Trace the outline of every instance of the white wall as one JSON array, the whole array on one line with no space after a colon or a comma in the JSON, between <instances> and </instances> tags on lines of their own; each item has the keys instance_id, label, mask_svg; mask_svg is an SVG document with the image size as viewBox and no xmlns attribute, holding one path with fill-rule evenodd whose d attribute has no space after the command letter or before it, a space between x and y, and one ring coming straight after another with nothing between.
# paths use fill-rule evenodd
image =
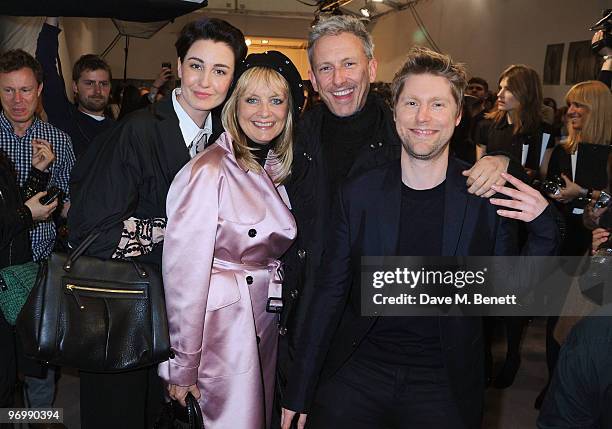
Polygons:
<instances>
[{"instance_id":1,"label":"white wall","mask_svg":"<svg viewBox=\"0 0 612 429\"><path fill-rule=\"evenodd\" d=\"M486 79L492 90L496 88L499 74L508 64L521 63L529 65L542 74L546 49L547 44L565 43L564 61L562 65L561 83L565 83L565 61L570 41L590 40L592 35L587 28L600 18L602 9L611 5L608 0L422 0L416 7L430 34L441 50L452 55L454 59L467 63L471 75L477 75ZM380 18L370 27L376 45L375 54L379 62L379 80L390 81L410 46L418 44L427 46L426 42L418 37L417 27L409 9ZM544 87L544 94L562 102L565 92L570 88L565 85L552 86L548 85Z\"/></svg>"}]
</instances>

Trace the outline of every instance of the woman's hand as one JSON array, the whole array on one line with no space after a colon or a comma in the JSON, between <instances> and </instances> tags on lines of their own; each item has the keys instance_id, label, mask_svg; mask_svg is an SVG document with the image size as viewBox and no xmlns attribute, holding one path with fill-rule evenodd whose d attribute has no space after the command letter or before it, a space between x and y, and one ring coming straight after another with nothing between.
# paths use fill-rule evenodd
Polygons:
<instances>
[{"instance_id":1,"label":"woman's hand","mask_svg":"<svg viewBox=\"0 0 612 429\"><path fill-rule=\"evenodd\" d=\"M559 193L556 195L548 195L553 199L559 202L564 203L568 203L581 196L584 192L583 188L572 181L569 177L562 173L561 174L562 179L566 182L565 188L561 188Z\"/></svg>"},{"instance_id":2,"label":"woman's hand","mask_svg":"<svg viewBox=\"0 0 612 429\"><path fill-rule=\"evenodd\" d=\"M495 198L491 198L490 202L495 205L515 209L513 210L505 210L501 209L497 210L497 214L504 217L521 220L525 222L530 222L539 216L546 208L548 203L541 193L508 173L502 173L502 177L516 187L516 189L509 188L504 186L493 185L492 187L495 191L513 198L511 200Z\"/></svg>"},{"instance_id":3,"label":"woman's hand","mask_svg":"<svg viewBox=\"0 0 612 429\"><path fill-rule=\"evenodd\" d=\"M185 398L190 391L195 398L196 399L200 399L201 394L196 384L188 386L182 386L171 384L168 387L168 392L171 399L176 400L184 407L186 406Z\"/></svg>"},{"instance_id":4,"label":"woman's hand","mask_svg":"<svg viewBox=\"0 0 612 429\"><path fill-rule=\"evenodd\" d=\"M603 228L597 228L592 231L592 254L594 254L597 250L601 244L605 243L608 239L610 235L609 231Z\"/></svg>"},{"instance_id":5,"label":"woman's hand","mask_svg":"<svg viewBox=\"0 0 612 429\"><path fill-rule=\"evenodd\" d=\"M46 192L40 192L35 195L26 201L25 204L30 210L32 217L33 221L36 222L47 220L51 215L58 205L57 197L50 203L46 205L41 204L39 200L48 193Z\"/></svg>"}]
</instances>

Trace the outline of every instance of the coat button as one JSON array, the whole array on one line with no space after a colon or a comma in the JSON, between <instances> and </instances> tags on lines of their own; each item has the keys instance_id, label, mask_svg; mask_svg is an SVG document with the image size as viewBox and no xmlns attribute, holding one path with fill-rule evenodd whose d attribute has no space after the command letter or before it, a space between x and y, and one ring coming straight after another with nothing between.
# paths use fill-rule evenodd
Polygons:
<instances>
[{"instance_id":1,"label":"coat button","mask_svg":"<svg viewBox=\"0 0 612 429\"><path fill-rule=\"evenodd\" d=\"M253 238L254 237L257 235L257 231L254 229L249 229L248 233L249 237Z\"/></svg>"},{"instance_id":2,"label":"coat button","mask_svg":"<svg viewBox=\"0 0 612 429\"><path fill-rule=\"evenodd\" d=\"M299 295L299 291L297 289L293 289L290 293L291 298L293 299L297 299Z\"/></svg>"},{"instance_id":3,"label":"coat button","mask_svg":"<svg viewBox=\"0 0 612 429\"><path fill-rule=\"evenodd\" d=\"M246 277L246 281L248 285L251 285L253 282L253 277L249 275L249 276Z\"/></svg>"},{"instance_id":4,"label":"coat button","mask_svg":"<svg viewBox=\"0 0 612 429\"><path fill-rule=\"evenodd\" d=\"M302 249L299 249L297 252L299 259L305 259L306 255L306 250Z\"/></svg>"},{"instance_id":5,"label":"coat button","mask_svg":"<svg viewBox=\"0 0 612 429\"><path fill-rule=\"evenodd\" d=\"M357 341L353 341L351 344L351 345L353 348L357 347Z\"/></svg>"},{"instance_id":6,"label":"coat button","mask_svg":"<svg viewBox=\"0 0 612 429\"><path fill-rule=\"evenodd\" d=\"M261 340L260 336L256 336L257 345L258 344L260 344Z\"/></svg>"},{"instance_id":7,"label":"coat button","mask_svg":"<svg viewBox=\"0 0 612 429\"><path fill-rule=\"evenodd\" d=\"M279 334L285 336L287 332L287 328L283 326L279 328Z\"/></svg>"}]
</instances>

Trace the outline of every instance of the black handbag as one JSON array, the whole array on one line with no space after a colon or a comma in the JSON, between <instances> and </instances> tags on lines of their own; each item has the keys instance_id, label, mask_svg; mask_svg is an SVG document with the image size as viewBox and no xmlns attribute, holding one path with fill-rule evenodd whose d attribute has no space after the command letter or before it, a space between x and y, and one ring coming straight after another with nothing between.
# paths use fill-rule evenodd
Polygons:
<instances>
[{"instance_id":1,"label":"black handbag","mask_svg":"<svg viewBox=\"0 0 612 429\"><path fill-rule=\"evenodd\" d=\"M91 233L70 255L54 252L42 266L33 289L17 320L17 331L26 356L60 366L68 366L91 372L117 372L145 367L167 360L171 355L168 327L161 274L157 266L128 260L108 260L82 255L100 233Z\"/></svg>"},{"instance_id":2,"label":"black handbag","mask_svg":"<svg viewBox=\"0 0 612 429\"><path fill-rule=\"evenodd\" d=\"M185 399L186 407L184 407L177 401L173 400L169 403L166 403L161 416L154 428L157 429L204 429L203 419L200 407L197 401L191 393L188 393Z\"/></svg>"}]
</instances>

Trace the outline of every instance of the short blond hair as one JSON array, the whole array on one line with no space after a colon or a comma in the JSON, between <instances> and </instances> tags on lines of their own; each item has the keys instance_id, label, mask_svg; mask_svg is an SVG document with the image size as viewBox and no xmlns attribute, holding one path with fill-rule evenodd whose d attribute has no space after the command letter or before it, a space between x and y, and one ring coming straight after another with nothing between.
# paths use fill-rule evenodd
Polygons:
<instances>
[{"instance_id":1,"label":"short blond hair","mask_svg":"<svg viewBox=\"0 0 612 429\"><path fill-rule=\"evenodd\" d=\"M232 136L234 154L239 164L244 168L261 173L263 170L252 154L253 148L248 146L248 139L238 122L238 104L250 86L258 82L264 82L268 87L281 89L286 96L288 104L288 114L283 130L276 140L274 151L276 155L275 177L273 177L275 183L281 183L290 175L293 158L293 131L294 127L293 110L293 102L288 83L279 73L268 67L253 67L244 72L238 81L231 95L228 99L222 111L222 121L224 129Z\"/></svg>"},{"instance_id":2,"label":"short blond hair","mask_svg":"<svg viewBox=\"0 0 612 429\"><path fill-rule=\"evenodd\" d=\"M585 106L588 110L588 114L581 130L575 130L571 127L567 127L569 135L567 141L564 145L565 150L569 153L573 153L576 149L577 145L582 142L587 143L610 145L612 138L612 122L610 119L612 116L612 95L608 87L600 81L594 81L592 80L579 83L573 86L566 95L565 100L568 105L574 103Z\"/></svg>"}]
</instances>

